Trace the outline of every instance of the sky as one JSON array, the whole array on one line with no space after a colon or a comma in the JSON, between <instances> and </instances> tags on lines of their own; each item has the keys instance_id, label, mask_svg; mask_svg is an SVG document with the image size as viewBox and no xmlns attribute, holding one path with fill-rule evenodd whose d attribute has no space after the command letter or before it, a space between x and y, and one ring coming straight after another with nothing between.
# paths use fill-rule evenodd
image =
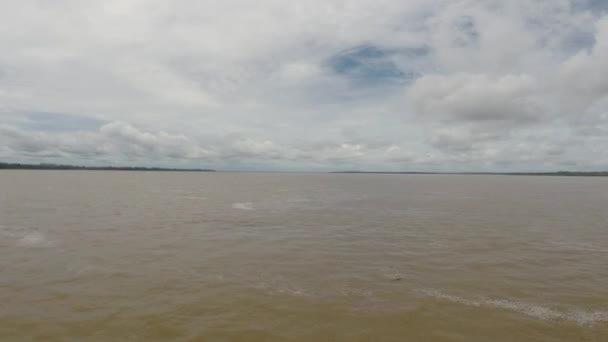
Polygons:
<instances>
[{"instance_id":1,"label":"sky","mask_svg":"<svg viewBox=\"0 0 608 342\"><path fill-rule=\"evenodd\" d=\"M131 165L173 167L200 167L230 170L313 171L352 170L389 171L507 171L608 170L608 1L602 0L256 0L115 0L93 1L71 0L6 0L0 2L0 161L92 165Z\"/></svg>"}]
</instances>

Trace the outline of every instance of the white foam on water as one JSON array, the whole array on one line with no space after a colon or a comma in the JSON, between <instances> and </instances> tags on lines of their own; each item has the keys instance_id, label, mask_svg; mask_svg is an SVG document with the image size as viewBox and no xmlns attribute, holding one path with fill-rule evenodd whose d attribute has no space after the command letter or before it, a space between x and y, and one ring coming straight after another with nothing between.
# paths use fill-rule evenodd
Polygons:
<instances>
[{"instance_id":1,"label":"white foam on water","mask_svg":"<svg viewBox=\"0 0 608 342\"><path fill-rule=\"evenodd\" d=\"M436 241L433 241L429 243L428 246L429 247L433 249L444 249L448 248L448 245L444 243Z\"/></svg>"},{"instance_id":2,"label":"white foam on water","mask_svg":"<svg viewBox=\"0 0 608 342\"><path fill-rule=\"evenodd\" d=\"M608 311L603 310L595 311L576 310L564 311L549 308L535 304L521 302L503 299L469 299L444 293L436 290L421 290L417 291L425 296L437 299L474 307L503 309L512 311L526 315L537 319L546 320L561 320L573 322L582 325L590 325L599 323L608 322Z\"/></svg>"},{"instance_id":3,"label":"white foam on water","mask_svg":"<svg viewBox=\"0 0 608 342\"><path fill-rule=\"evenodd\" d=\"M398 281L402 280L406 277L405 276L402 272L397 269L390 267L383 269L382 276L392 281Z\"/></svg>"},{"instance_id":4,"label":"white foam on water","mask_svg":"<svg viewBox=\"0 0 608 342\"><path fill-rule=\"evenodd\" d=\"M286 295L302 297L303 296L309 296L303 289L294 287L279 287L274 289L274 293L286 294Z\"/></svg>"},{"instance_id":5,"label":"white foam on water","mask_svg":"<svg viewBox=\"0 0 608 342\"><path fill-rule=\"evenodd\" d=\"M286 200L287 203L296 203L294 204L301 203L307 203L312 202L312 200L308 198L304 197L291 197Z\"/></svg>"},{"instance_id":6,"label":"white foam on water","mask_svg":"<svg viewBox=\"0 0 608 342\"><path fill-rule=\"evenodd\" d=\"M0 235L4 237L11 238L20 238L24 236L26 231L27 231L26 228L20 227L10 227L0 225Z\"/></svg>"},{"instance_id":7,"label":"white foam on water","mask_svg":"<svg viewBox=\"0 0 608 342\"><path fill-rule=\"evenodd\" d=\"M178 197L176 198L187 200L205 200L208 198L204 196L190 195L181 195Z\"/></svg>"},{"instance_id":8,"label":"white foam on water","mask_svg":"<svg viewBox=\"0 0 608 342\"><path fill-rule=\"evenodd\" d=\"M86 274L89 273L93 272L97 270L97 267L90 265L86 265L82 266L70 265L72 266L67 266L66 269L67 271L76 275Z\"/></svg>"},{"instance_id":9,"label":"white foam on water","mask_svg":"<svg viewBox=\"0 0 608 342\"><path fill-rule=\"evenodd\" d=\"M373 297L373 293L371 290L358 288L354 287L343 287L345 288L341 288L337 291L343 296L352 297L362 297L369 298Z\"/></svg>"},{"instance_id":10,"label":"white foam on water","mask_svg":"<svg viewBox=\"0 0 608 342\"><path fill-rule=\"evenodd\" d=\"M232 204L232 208L234 209L243 210L247 210L249 211L254 210L253 203L251 202L237 202Z\"/></svg>"},{"instance_id":11,"label":"white foam on water","mask_svg":"<svg viewBox=\"0 0 608 342\"><path fill-rule=\"evenodd\" d=\"M264 291L272 295L285 295L299 297L309 297L313 295L307 291L303 288L297 284L283 276L273 276L267 277L261 276L257 282L253 286L253 288L259 289Z\"/></svg>"},{"instance_id":12,"label":"white foam on water","mask_svg":"<svg viewBox=\"0 0 608 342\"><path fill-rule=\"evenodd\" d=\"M32 248L39 247L47 247L52 245L51 241L47 237L47 236L42 233L37 231L33 231L26 234L19 239L17 241L16 245L20 247L28 247Z\"/></svg>"},{"instance_id":13,"label":"white foam on water","mask_svg":"<svg viewBox=\"0 0 608 342\"><path fill-rule=\"evenodd\" d=\"M286 295L300 297L307 297L311 295L305 291L305 290L299 287L289 283L273 281L268 282L261 282L255 285L254 288L264 290L270 294L275 295Z\"/></svg>"},{"instance_id":14,"label":"white foam on water","mask_svg":"<svg viewBox=\"0 0 608 342\"><path fill-rule=\"evenodd\" d=\"M560 241L549 241L547 246L552 249L555 248L560 248L575 251L588 252L607 253L608 249L597 246L592 244L586 243L575 243Z\"/></svg>"}]
</instances>

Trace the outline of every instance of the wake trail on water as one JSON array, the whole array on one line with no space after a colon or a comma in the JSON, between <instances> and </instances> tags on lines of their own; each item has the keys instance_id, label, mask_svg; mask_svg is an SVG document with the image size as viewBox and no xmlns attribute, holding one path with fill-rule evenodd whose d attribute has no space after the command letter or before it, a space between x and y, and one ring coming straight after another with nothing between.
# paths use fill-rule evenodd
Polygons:
<instances>
[{"instance_id":1,"label":"wake trail on water","mask_svg":"<svg viewBox=\"0 0 608 342\"><path fill-rule=\"evenodd\" d=\"M426 289L417 291L421 295L432 298L473 307L503 309L523 314L541 320L556 320L569 321L581 325L590 325L608 322L608 311L602 310L591 311L575 309L576 310L563 311L546 307L540 305L528 303L505 299L489 299L485 298L471 299L448 294L432 289Z\"/></svg>"}]
</instances>

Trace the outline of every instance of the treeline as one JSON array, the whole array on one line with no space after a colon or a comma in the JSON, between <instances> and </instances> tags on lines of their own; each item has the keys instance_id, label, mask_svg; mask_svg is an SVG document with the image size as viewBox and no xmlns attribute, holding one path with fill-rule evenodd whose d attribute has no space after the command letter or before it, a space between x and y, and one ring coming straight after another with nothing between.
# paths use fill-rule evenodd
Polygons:
<instances>
[{"instance_id":1,"label":"treeline","mask_svg":"<svg viewBox=\"0 0 608 342\"><path fill-rule=\"evenodd\" d=\"M608 171L587 172L571 171L559 171L557 172L552 172L530 173L506 173L509 175L530 175L551 176L608 176Z\"/></svg>"},{"instance_id":2,"label":"treeline","mask_svg":"<svg viewBox=\"0 0 608 342\"><path fill-rule=\"evenodd\" d=\"M121 171L171 171L194 172L213 172L216 170L208 169L191 169L171 168L149 167L127 166L83 166L75 165L53 164L42 163L38 164L33 164L11 163L0 162L0 169L38 170L98 170Z\"/></svg>"},{"instance_id":3,"label":"treeline","mask_svg":"<svg viewBox=\"0 0 608 342\"><path fill-rule=\"evenodd\" d=\"M583 176L604 177L608 176L608 171L587 172L581 171L568 171L546 172L513 172L509 173L491 172L406 172L408 171L401 172L397 171L393 172L389 171L335 171L334 173L359 174L399 174L422 175L472 175L508 175L519 176L517 175L526 176Z\"/></svg>"}]
</instances>

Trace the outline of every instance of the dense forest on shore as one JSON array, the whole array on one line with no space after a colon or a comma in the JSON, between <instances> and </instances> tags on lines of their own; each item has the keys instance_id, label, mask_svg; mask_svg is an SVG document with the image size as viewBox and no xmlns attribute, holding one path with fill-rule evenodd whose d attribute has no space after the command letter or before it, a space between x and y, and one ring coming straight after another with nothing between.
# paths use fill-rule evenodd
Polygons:
<instances>
[{"instance_id":1,"label":"dense forest on shore","mask_svg":"<svg viewBox=\"0 0 608 342\"><path fill-rule=\"evenodd\" d=\"M8 163L0 162L0 169L10 169L33 170L99 170L122 171L172 171L205 172L213 172L216 170L208 169L190 169L170 168L150 167L128 166L83 166L75 165L53 164L34 164Z\"/></svg>"},{"instance_id":2,"label":"dense forest on shore","mask_svg":"<svg viewBox=\"0 0 608 342\"><path fill-rule=\"evenodd\" d=\"M334 173L361 174L421 174L426 175L441 174L464 175L502 175L545 176L596 176L594 177L608 176L608 171L595 171L591 172L577 171L568 171L546 172L390 172L356 171L335 171Z\"/></svg>"},{"instance_id":3,"label":"dense forest on shore","mask_svg":"<svg viewBox=\"0 0 608 342\"><path fill-rule=\"evenodd\" d=\"M145 167L137 166L87 166L60 164L52 164L46 163L34 164L12 163L0 162L0 170L4 169L25 170L94 170L127 171L171 171L194 172L215 172L216 170L211 169L191 168L193 169L177 168ZM334 171L329 173L346 174L419 174L425 175L442 174L465 175L499 175L558 176L579 176L608 177L608 171L593 171L589 172L583 171L568 171L546 172L411 172L405 171L401 172L397 171Z\"/></svg>"}]
</instances>

